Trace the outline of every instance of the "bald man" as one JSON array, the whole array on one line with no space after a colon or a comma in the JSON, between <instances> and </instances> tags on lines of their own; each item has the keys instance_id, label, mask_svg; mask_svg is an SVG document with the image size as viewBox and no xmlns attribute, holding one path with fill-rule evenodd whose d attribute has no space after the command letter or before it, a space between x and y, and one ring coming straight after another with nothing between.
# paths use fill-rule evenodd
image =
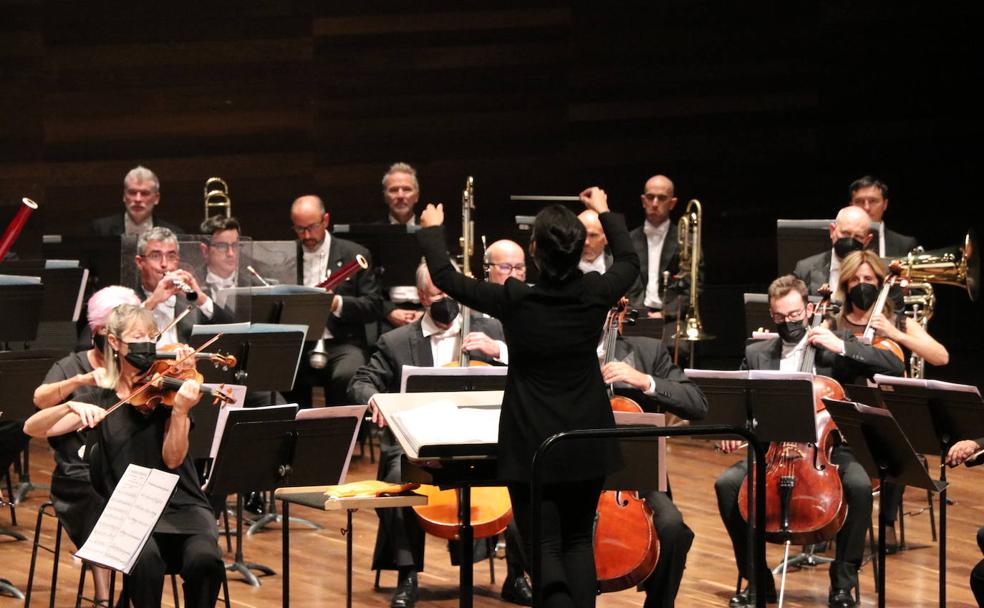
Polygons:
<instances>
[{"instance_id":1,"label":"bald man","mask_svg":"<svg viewBox=\"0 0 984 608\"><path fill-rule=\"evenodd\" d=\"M503 284L510 277L524 282L526 278L526 271L525 252L522 247L513 241L506 239L502 239L492 243L485 251L483 262L487 280L492 283Z\"/></svg>"},{"instance_id":2,"label":"bald man","mask_svg":"<svg viewBox=\"0 0 984 608\"><path fill-rule=\"evenodd\" d=\"M586 229L586 236L581 259L579 263L579 269L584 273L595 271L603 274L607 269L610 262L609 256L606 252L607 241L597 213L590 210L586 210L579 214L578 218Z\"/></svg>"},{"instance_id":3,"label":"bald man","mask_svg":"<svg viewBox=\"0 0 984 608\"><path fill-rule=\"evenodd\" d=\"M798 261L792 274L807 284L810 295L818 295L822 287L836 285L839 278L841 260L852 252L867 248L873 237L870 231L871 223L870 217L860 206L846 206L839 211L834 222L829 225L830 239L833 247L829 250Z\"/></svg>"},{"instance_id":4,"label":"bald man","mask_svg":"<svg viewBox=\"0 0 984 608\"><path fill-rule=\"evenodd\" d=\"M332 236L328 231L330 216L322 200L313 194L296 198L291 207L291 219L298 242L298 259L297 282L306 286L314 286L324 280L329 270L335 271L361 254L369 262L370 270L358 272L334 289L334 296L324 331L321 335L309 335L302 355L293 390L283 395L290 402L296 402L302 407L310 407L312 403L312 388L319 385L324 388L326 405L347 404L346 387L358 368L366 362L367 343L364 324L377 321L381 313L381 293L372 268L372 261L368 250L360 245ZM319 337L323 339L328 364L322 369L313 369L309 363L309 354Z\"/></svg>"}]
</instances>

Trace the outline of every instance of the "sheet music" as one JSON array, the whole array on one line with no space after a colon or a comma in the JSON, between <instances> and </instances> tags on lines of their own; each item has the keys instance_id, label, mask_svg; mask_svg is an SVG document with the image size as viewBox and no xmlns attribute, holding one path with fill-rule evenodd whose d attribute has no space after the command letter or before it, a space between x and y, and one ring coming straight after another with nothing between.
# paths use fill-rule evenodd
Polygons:
<instances>
[{"instance_id":1,"label":"sheet music","mask_svg":"<svg viewBox=\"0 0 984 608\"><path fill-rule=\"evenodd\" d=\"M178 482L178 476L164 471L129 464L88 539L75 555L81 559L121 571L128 574L157 523Z\"/></svg>"},{"instance_id":2,"label":"sheet music","mask_svg":"<svg viewBox=\"0 0 984 608\"><path fill-rule=\"evenodd\" d=\"M351 406L339 406L311 408L299 410L296 415L295 419L300 420L339 417L355 417L357 421L355 429L341 473L336 485L345 483L347 472L361 424L365 417L368 405L353 405Z\"/></svg>"},{"instance_id":3,"label":"sheet music","mask_svg":"<svg viewBox=\"0 0 984 608\"><path fill-rule=\"evenodd\" d=\"M812 382L814 375L808 372L769 370L749 370L748 375L748 380L799 380Z\"/></svg>"},{"instance_id":4,"label":"sheet music","mask_svg":"<svg viewBox=\"0 0 984 608\"><path fill-rule=\"evenodd\" d=\"M460 407L450 400L436 400L428 404L394 413L389 418L390 422L400 428L406 438L411 443L414 452L419 454L421 446L434 445L497 444L500 410Z\"/></svg>"},{"instance_id":5,"label":"sheet music","mask_svg":"<svg viewBox=\"0 0 984 608\"><path fill-rule=\"evenodd\" d=\"M234 398L234 402L223 405L220 409L217 416L215 429L209 453L210 460L214 462L230 409L242 409L247 389L246 385L237 385L206 383L202 385L215 389L221 387Z\"/></svg>"},{"instance_id":6,"label":"sheet music","mask_svg":"<svg viewBox=\"0 0 984 608\"><path fill-rule=\"evenodd\" d=\"M741 380L749 378L749 371L745 370L714 370L704 369L688 368L683 371L688 378L710 378L733 379Z\"/></svg>"},{"instance_id":7,"label":"sheet music","mask_svg":"<svg viewBox=\"0 0 984 608\"><path fill-rule=\"evenodd\" d=\"M906 378L876 374L873 378L874 382L879 385L885 384L890 385L916 386L933 390L945 390L949 391L970 393L975 394L980 397L980 392L977 386L960 384L941 381L913 378Z\"/></svg>"},{"instance_id":8,"label":"sheet music","mask_svg":"<svg viewBox=\"0 0 984 608\"><path fill-rule=\"evenodd\" d=\"M404 365L402 369L401 385L400 392L405 394L408 377L413 376L466 376L470 377L483 376L506 376L508 369L506 366L486 366L464 367L427 367Z\"/></svg>"}]
</instances>

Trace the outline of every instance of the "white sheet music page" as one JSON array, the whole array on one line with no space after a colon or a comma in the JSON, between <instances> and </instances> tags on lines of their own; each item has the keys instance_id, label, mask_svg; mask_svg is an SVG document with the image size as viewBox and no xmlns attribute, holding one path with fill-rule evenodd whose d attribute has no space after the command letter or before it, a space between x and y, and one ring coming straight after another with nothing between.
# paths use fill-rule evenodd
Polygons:
<instances>
[{"instance_id":1,"label":"white sheet music page","mask_svg":"<svg viewBox=\"0 0 984 608\"><path fill-rule=\"evenodd\" d=\"M415 452L420 453L420 446L433 445L455 445L466 444L497 443L500 410L496 408L480 408L460 407L450 400L438 400L431 403L392 414L393 423L398 425L407 439L413 446Z\"/></svg>"},{"instance_id":2,"label":"white sheet music page","mask_svg":"<svg viewBox=\"0 0 984 608\"><path fill-rule=\"evenodd\" d=\"M124 473L89 537L82 547L75 555L81 559L124 572L129 573L158 521L178 482L178 476L167 472L130 464Z\"/></svg>"}]
</instances>

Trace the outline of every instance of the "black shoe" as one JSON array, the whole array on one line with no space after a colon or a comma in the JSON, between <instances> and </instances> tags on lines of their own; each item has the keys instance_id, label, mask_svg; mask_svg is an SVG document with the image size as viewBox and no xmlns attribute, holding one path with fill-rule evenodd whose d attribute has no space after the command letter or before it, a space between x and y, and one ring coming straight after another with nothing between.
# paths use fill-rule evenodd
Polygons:
<instances>
[{"instance_id":1,"label":"black shoe","mask_svg":"<svg viewBox=\"0 0 984 608\"><path fill-rule=\"evenodd\" d=\"M418 585L416 572L407 575L401 580L391 600L390 608L413 608L418 594Z\"/></svg>"},{"instance_id":2,"label":"black shoe","mask_svg":"<svg viewBox=\"0 0 984 608\"><path fill-rule=\"evenodd\" d=\"M837 589L831 588L828 597L828 606L831 608L854 608L856 605L855 601L850 589Z\"/></svg>"},{"instance_id":3,"label":"black shoe","mask_svg":"<svg viewBox=\"0 0 984 608\"><path fill-rule=\"evenodd\" d=\"M885 532L886 554L890 555L898 553L900 548L897 539L894 523L891 525L886 527Z\"/></svg>"},{"instance_id":4,"label":"black shoe","mask_svg":"<svg viewBox=\"0 0 984 608\"><path fill-rule=\"evenodd\" d=\"M508 576L504 583L501 592L501 597L504 601L524 606L532 606L533 602L533 594L529 583L523 575L510 578Z\"/></svg>"},{"instance_id":5,"label":"black shoe","mask_svg":"<svg viewBox=\"0 0 984 608\"><path fill-rule=\"evenodd\" d=\"M750 589L747 587L729 600L729 608L749 608L755 605L755 602L751 595ZM774 582L767 582L766 593L766 603L776 603L778 598L774 584Z\"/></svg>"}]
</instances>

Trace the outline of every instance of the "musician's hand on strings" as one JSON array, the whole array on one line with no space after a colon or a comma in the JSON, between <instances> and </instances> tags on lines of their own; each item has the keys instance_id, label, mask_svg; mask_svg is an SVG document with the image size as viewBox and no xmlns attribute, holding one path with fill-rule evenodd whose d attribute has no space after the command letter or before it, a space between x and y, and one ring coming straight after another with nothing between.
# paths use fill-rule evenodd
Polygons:
<instances>
[{"instance_id":1,"label":"musician's hand on strings","mask_svg":"<svg viewBox=\"0 0 984 608\"><path fill-rule=\"evenodd\" d=\"M416 321L423 315L423 311L400 309L395 309L386 315L387 321L394 327L398 327L410 324Z\"/></svg>"},{"instance_id":2,"label":"musician's hand on strings","mask_svg":"<svg viewBox=\"0 0 984 608\"><path fill-rule=\"evenodd\" d=\"M899 336L902 332L881 313L879 312L871 315L870 320L871 326L876 330L876 334L894 340L898 340Z\"/></svg>"},{"instance_id":3,"label":"musician's hand on strings","mask_svg":"<svg viewBox=\"0 0 984 608\"><path fill-rule=\"evenodd\" d=\"M67 403L68 407L80 418L82 428L93 428L104 418L106 413L104 409L98 406L86 403L76 402L72 401Z\"/></svg>"},{"instance_id":4,"label":"musician's hand on strings","mask_svg":"<svg viewBox=\"0 0 984 608\"><path fill-rule=\"evenodd\" d=\"M807 335L808 343L812 345L821 347L837 354L845 353L845 342L829 329L824 327L817 327L809 330Z\"/></svg>"},{"instance_id":5,"label":"musician's hand on strings","mask_svg":"<svg viewBox=\"0 0 984 608\"><path fill-rule=\"evenodd\" d=\"M369 403L371 411L371 421L376 424L381 428L385 428L387 426L387 422L385 418L375 402L374 399L370 399Z\"/></svg>"},{"instance_id":6,"label":"musician's hand on strings","mask_svg":"<svg viewBox=\"0 0 984 608\"><path fill-rule=\"evenodd\" d=\"M718 442L717 446L724 454L731 454L747 446L745 442L741 440L722 440Z\"/></svg>"},{"instance_id":7,"label":"musician's hand on strings","mask_svg":"<svg viewBox=\"0 0 984 608\"><path fill-rule=\"evenodd\" d=\"M500 344L482 332L469 332L462 341L462 351L478 351L496 360L500 355Z\"/></svg>"},{"instance_id":8,"label":"musician's hand on strings","mask_svg":"<svg viewBox=\"0 0 984 608\"><path fill-rule=\"evenodd\" d=\"M420 223L421 227L439 226L443 224L444 220L443 204L427 204L425 208L421 213L420 218Z\"/></svg>"},{"instance_id":9,"label":"musician's hand on strings","mask_svg":"<svg viewBox=\"0 0 984 608\"><path fill-rule=\"evenodd\" d=\"M605 364L602 368L603 381L607 384L612 384L618 382L622 382L642 391L647 391L650 387L650 377L627 364L619 361L615 361Z\"/></svg>"},{"instance_id":10,"label":"musician's hand on strings","mask_svg":"<svg viewBox=\"0 0 984 608\"><path fill-rule=\"evenodd\" d=\"M595 212L599 215L609 211L606 192L598 187L589 187L580 193L579 197L582 203L590 210Z\"/></svg>"},{"instance_id":11,"label":"musician's hand on strings","mask_svg":"<svg viewBox=\"0 0 984 608\"><path fill-rule=\"evenodd\" d=\"M201 397L200 386L195 380L186 380L175 395L173 409L175 413L187 415L190 410L198 403Z\"/></svg>"},{"instance_id":12,"label":"musician's hand on strings","mask_svg":"<svg viewBox=\"0 0 984 608\"><path fill-rule=\"evenodd\" d=\"M183 371L188 369L192 369L196 367L196 358L192 355L194 349L186 345L181 345L174 347L173 351L176 355L175 360L174 369L178 371Z\"/></svg>"},{"instance_id":13,"label":"musician's hand on strings","mask_svg":"<svg viewBox=\"0 0 984 608\"><path fill-rule=\"evenodd\" d=\"M973 440L962 440L951 446L946 458L946 464L952 467L963 463L975 453L982 448Z\"/></svg>"}]
</instances>

